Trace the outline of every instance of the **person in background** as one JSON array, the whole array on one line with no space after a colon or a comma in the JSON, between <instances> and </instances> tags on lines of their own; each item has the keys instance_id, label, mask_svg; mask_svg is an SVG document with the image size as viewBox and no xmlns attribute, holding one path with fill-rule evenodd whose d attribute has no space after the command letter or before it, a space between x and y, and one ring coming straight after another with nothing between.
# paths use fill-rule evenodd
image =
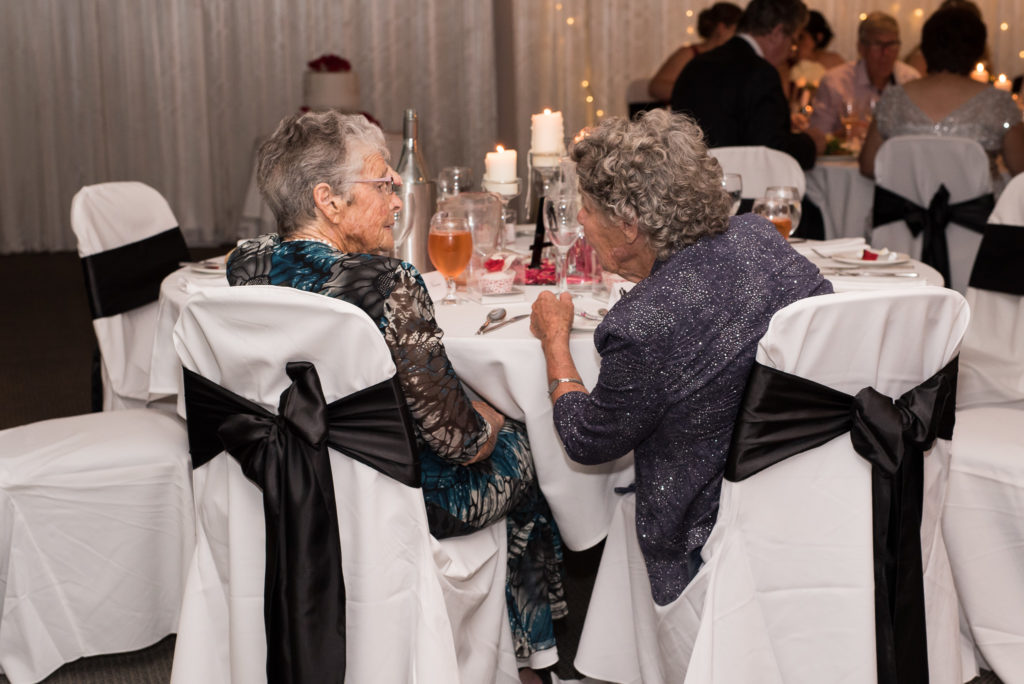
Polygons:
<instances>
[{"instance_id":1,"label":"person in background","mask_svg":"<svg viewBox=\"0 0 1024 684\"><path fill-rule=\"evenodd\" d=\"M917 70L919 73L924 74L928 71L925 57L920 44L918 44L904 57L903 61ZM954 6L968 9L977 15L978 19L982 19L981 11L975 3L970 0L944 0L940 5L938 9L943 9ZM992 72L990 61L990 49L987 41L981 57L978 61L985 65L986 70Z\"/></svg>"},{"instance_id":2,"label":"person in background","mask_svg":"<svg viewBox=\"0 0 1024 684\"><path fill-rule=\"evenodd\" d=\"M983 52L986 41L986 27L976 12L959 5L938 10L926 22L922 31L922 51L928 65L928 75L918 80L888 89L879 101L860 156L861 173L873 178L875 157L883 141L898 135L937 135L970 138L980 143L990 156L994 188L997 195L1006 181L999 171L997 161L1000 155L1011 176L1024 171L1024 127L1018 107L1010 94L972 80L969 76Z\"/></svg>"},{"instance_id":3,"label":"person in background","mask_svg":"<svg viewBox=\"0 0 1024 684\"><path fill-rule=\"evenodd\" d=\"M899 26L894 18L882 12L872 12L858 25L858 60L830 69L823 77L813 98L809 132L814 139L818 154L824 153L828 135L844 133L842 119L848 107L865 122L870 116L874 104L889 85L907 83L921 76L916 70L898 60L900 44Z\"/></svg>"},{"instance_id":4,"label":"person in background","mask_svg":"<svg viewBox=\"0 0 1024 684\"><path fill-rule=\"evenodd\" d=\"M807 24L798 37L796 43L796 62L790 70L790 80L795 83L803 83L817 87L822 77L828 69L844 64L845 60L837 53L826 49L834 35L828 23L822 14L815 10L810 10Z\"/></svg>"},{"instance_id":5,"label":"person in background","mask_svg":"<svg viewBox=\"0 0 1024 684\"><path fill-rule=\"evenodd\" d=\"M719 2L701 11L698 16L697 31L703 42L684 46L676 50L662 65L651 80L649 86L649 95L659 102L668 103L671 97L673 87L680 73L693 57L722 45L733 36L743 10L737 5L726 2Z\"/></svg>"},{"instance_id":6,"label":"person in background","mask_svg":"<svg viewBox=\"0 0 1024 684\"><path fill-rule=\"evenodd\" d=\"M532 306L531 331L540 340L546 363L555 425L569 458L583 464L605 463L635 452L636 528L656 604L667 605L678 597L699 567L701 550L714 524L730 437L758 343L775 312L798 299L833 291L816 267L792 249L766 219L750 214L729 218L730 200L720 184L721 168L704 145L700 128L688 117L656 109L632 121L619 117L608 118L572 146L582 200L579 220L604 269L636 283L609 311L593 335L602 362L596 386L589 393L582 384L568 346L575 313L571 294L542 293Z\"/></svg>"},{"instance_id":7,"label":"person in background","mask_svg":"<svg viewBox=\"0 0 1024 684\"><path fill-rule=\"evenodd\" d=\"M703 130L709 147L749 145L762 145L783 151L793 156L804 170L813 167L815 160L815 143L807 134L795 129L780 75L780 69L790 54L793 42L807 21L807 8L801 0L751 0L740 19L735 36L720 47L695 57L686 65L673 87L671 110L691 115Z\"/></svg>"},{"instance_id":8,"label":"person in background","mask_svg":"<svg viewBox=\"0 0 1024 684\"><path fill-rule=\"evenodd\" d=\"M431 533L438 538L464 535L504 520L508 537L506 601L517 658L523 659L556 646L552 620L566 615L561 566L561 540L549 509L539 489L524 425L506 418L486 403L471 401L448 360L430 297L419 272L411 264L386 256L394 246L393 221L403 204L393 190L398 175L389 165L383 132L361 115L344 115L332 110L291 115L258 150L257 180L261 195L273 211L280 232L244 242L228 257L229 285L278 284L341 299L361 308L379 328L393 356L397 377L411 415L420 452L421 483ZM521 673L522 681L539 681L536 674L525 668Z\"/></svg>"}]
</instances>

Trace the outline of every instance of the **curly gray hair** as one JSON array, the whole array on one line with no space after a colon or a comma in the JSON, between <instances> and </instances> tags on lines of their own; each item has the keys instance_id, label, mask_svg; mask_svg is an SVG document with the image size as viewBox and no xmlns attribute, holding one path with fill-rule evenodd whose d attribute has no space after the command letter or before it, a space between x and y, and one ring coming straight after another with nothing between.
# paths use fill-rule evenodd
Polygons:
<instances>
[{"instance_id":1,"label":"curly gray hair","mask_svg":"<svg viewBox=\"0 0 1024 684\"><path fill-rule=\"evenodd\" d=\"M283 119L275 131L260 147L257 154L257 182L260 193L273 212L281 237L286 237L308 222L317 218L312 189L320 183L325 181L335 193L350 201L352 182L361 173L366 156L377 153L388 159L389 155L381 129L361 114L347 115L331 110L296 114Z\"/></svg>"},{"instance_id":2,"label":"curly gray hair","mask_svg":"<svg viewBox=\"0 0 1024 684\"><path fill-rule=\"evenodd\" d=\"M571 157L576 163L580 188L609 218L637 225L660 261L705 236L724 232L727 228L731 200L721 185L722 171L717 160L708 154L701 129L691 117L655 109L632 121L619 117L608 118L571 147Z\"/></svg>"}]
</instances>

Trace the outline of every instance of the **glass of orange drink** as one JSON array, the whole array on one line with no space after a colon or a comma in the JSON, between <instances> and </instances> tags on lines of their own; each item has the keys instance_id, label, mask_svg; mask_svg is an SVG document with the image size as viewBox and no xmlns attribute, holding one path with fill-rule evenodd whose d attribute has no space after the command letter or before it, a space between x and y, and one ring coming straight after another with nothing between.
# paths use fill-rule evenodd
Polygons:
<instances>
[{"instance_id":1,"label":"glass of orange drink","mask_svg":"<svg viewBox=\"0 0 1024 684\"><path fill-rule=\"evenodd\" d=\"M468 223L465 218L451 216L445 212L439 212L432 217L428 238L428 254L435 268L446 278L447 294L439 303L443 305L450 305L458 303L455 280L467 266L472 256L473 246L472 236Z\"/></svg>"},{"instance_id":2,"label":"glass of orange drink","mask_svg":"<svg viewBox=\"0 0 1024 684\"><path fill-rule=\"evenodd\" d=\"M764 197L755 200L752 210L753 213L769 219L783 238L787 240L793 228L792 217L788 200L783 198L771 197Z\"/></svg>"}]
</instances>

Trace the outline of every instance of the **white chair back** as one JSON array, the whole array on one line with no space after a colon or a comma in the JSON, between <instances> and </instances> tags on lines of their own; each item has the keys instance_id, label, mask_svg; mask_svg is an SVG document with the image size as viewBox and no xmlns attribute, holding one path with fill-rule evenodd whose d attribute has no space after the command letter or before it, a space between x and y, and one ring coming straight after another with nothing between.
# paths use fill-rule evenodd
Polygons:
<instances>
[{"instance_id":1,"label":"white chair back","mask_svg":"<svg viewBox=\"0 0 1024 684\"><path fill-rule=\"evenodd\" d=\"M74 197L71 206L71 225L77 239L79 256L85 259L147 239L178 227L178 223L166 200L153 188L138 182L113 182L82 187ZM101 354L104 391L104 410L144 407L149 399L149 369L155 331L157 312L156 295L149 302L121 313L102 315L102 307L97 306L90 282L89 292L95 317L93 323ZM172 255L171 260L174 266L180 257Z\"/></svg>"},{"instance_id":2,"label":"white chair back","mask_svg":"<svg viewBox=\"0 0 1024 684\"><path fill-rule=\"evenodd\" d=\"M916 135L895 137L885 141L879 149L875 164L875 186L889 190L923 207L928 207L941 184L950 192L949 202L953 205L993 192L988 157L981 145L971 139ZM950 281L945 285L961 293L965 292L982 234L951 222L944 231L949 253ZM921 259L923 235L913 236L903 220L869 229L868 242L874 246L907 253L916 259Z\"/></svg>"},{"instance_id":3,"label":"white chair back","mask_svg":"<svg viewBox=\"0 0 1024 684\"><path fill-rule=\"evenodd\" d=\"M1024 296L968 286L966 297L972 312L971 324L964 341L961 357L958 390L958 407L999 403L1024 407ZM989 219L989 224L1018 227L1024 231L1024 174L1014 177L1003 191ZM1019 254L1007 253L1006 258L1014 261L1010 269L1020 269Z\"/></svg>"},{"instance_id":4,"label":"white chair back","mask_svg":"<svg viewBox=\"0 0 1024 684\"><path fill-rule=\"evenodd\" d=\"M636 538L632 499L623 500L610 531L576 661L577 670L595 678L648 684L677 683L876 681L870 464L854 451L848 432L822 445L791 457L741 481L723 483L718 518L703 551L704 564L680 597L667 606L654 606ZM905 291L856 292L803 299L776 313L758 348L757 362L853 394L868 386L895 398L933 375L956 355L969 316L962 296L945 289L923 288ZM956 597L938 521L944 497L949 443L939 439L925 457L925 488L921 534L930 676L932 682L962 683Z\"/></svg>"},{"instance_id":5,"label":"white chair back","mask_svg":"<svg viewBox=\"0 0 1024 684\"><path fill-rule=\"evenodd\" d=\"M453 637L435 564L422 494L332 449L330 457L338 514L347 615L346 680L383 682L460 681ZM340 300L288 288L258 286L204 291L189 300L174 330L175 346L185 367L277 414L280 393L291 383L284 371L286 362L302 360L315 364L327 403L392 377L396 369L380 332L363 311ZM263 614L265 538L261 491L244 476L238 462L225 451L194 471L199 520L197 552L189 578L172 673L172 682L266 682L266 639Z\"/></svg>"},{"instance_id":6,"label":"white chair back","mask_svg":"<svg viewBox=\"0 0 1024 684\"><path fill-rule=\"evenodd\" d=\"M763 196L767 187L776 186L792 186L797 188L801 199L805 193L806 183L805 175L798 162L791 156L783 152L763 146L735 146L713 148L708 151L718 160L724 173L737 173L741 175L743 184L742 198L755 199Z\"/></svg>"},{"instance_id":7,"label":"white chair back","mask_svg":"<svg viewBox=\"0 0 1024 684\"><path fill-rule=\"evenodd\" d=\"M184 587L195 538L190 467L185 426L176 416L160 411L140 409L80 415L43 421L0 431L0 650L0 668L11 682L39 682L62 665L83 657L132 651L150 646L176 630Z\"/></svg>"}]
</instances>

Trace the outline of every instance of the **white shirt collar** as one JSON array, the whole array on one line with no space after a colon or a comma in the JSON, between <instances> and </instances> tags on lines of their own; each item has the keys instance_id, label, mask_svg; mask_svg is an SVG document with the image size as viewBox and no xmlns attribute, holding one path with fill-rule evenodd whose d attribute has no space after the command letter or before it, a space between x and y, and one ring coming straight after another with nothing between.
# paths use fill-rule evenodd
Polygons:
<instances>
[{"instance_id":1,"label":"white shirt collar","mask_svg":"<svg viewBox=\"0 0 1024 684\"><path fill-rule=\"evenodd\" d=\"M741 38L745 40L752 48L759 57L764 58L764 54L762 49L758 42L749 34L745 33L737 33L736 35Z\"/></svg>"}]
</instances>

